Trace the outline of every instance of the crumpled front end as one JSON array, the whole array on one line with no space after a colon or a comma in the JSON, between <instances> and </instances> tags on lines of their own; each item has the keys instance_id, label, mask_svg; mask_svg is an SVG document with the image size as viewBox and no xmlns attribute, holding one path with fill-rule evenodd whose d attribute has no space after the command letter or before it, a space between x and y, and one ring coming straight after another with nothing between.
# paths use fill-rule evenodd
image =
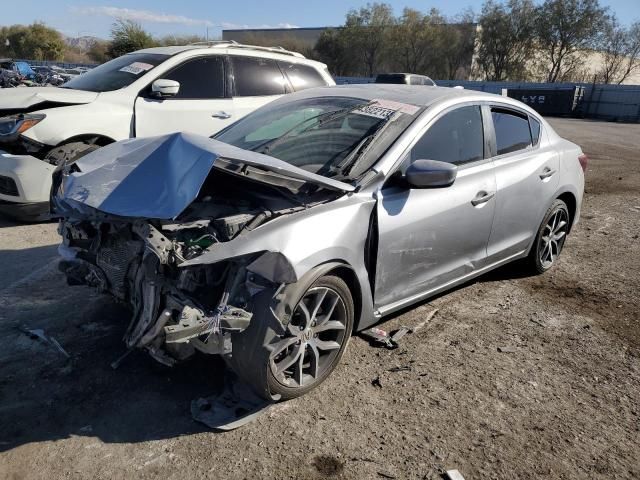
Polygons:
<instances>
[{"instance_id":1,"label":"crumpled front end","mask_svg":"<svg viewBox=\"0 0 640 480\"><path fill-rule=\"evenodd\" d=\"M188 357L198 350L211 354L223 354L231 352L231 333L240 332L247 328L252 317L251 302L253 295L274 284L251 271L254 263L258 270L264 261L261 257L275 255L262 253L234 258L214 264L180 268L181 263L200 254L206 248L235 234L239 226L238 219L233 217L215 222L199 221L180 223L163 222L159 224L144 220L130 220L106 217L103 221L61 221L59 228L63 241L59 249L61 255L60 268L66 275L70 284L82 284L95 287L98 291L111 294L114 298L129 305L133 314L124 338L127 348L144 348L157 360L168 366ZM287 278L286 260L267 258L271 265L281 261L285 267L279 274L282 280Z\"/></svg>"}]
</instances>

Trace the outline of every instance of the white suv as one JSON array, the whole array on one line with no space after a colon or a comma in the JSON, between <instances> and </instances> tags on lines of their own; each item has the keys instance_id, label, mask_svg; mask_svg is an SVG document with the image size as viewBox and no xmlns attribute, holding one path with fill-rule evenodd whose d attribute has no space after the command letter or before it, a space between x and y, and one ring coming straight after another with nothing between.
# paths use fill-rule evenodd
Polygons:
<instances>
[{"instance_id":1,"label":"white suv","mask_svg":"<svg viewBox=\"0 0 640 480\"><path fill-rule=\"evenodd\" d=\"M37 219L48 216L52 175L55 170L95 149L118 140L183 131L210 136L259 107L287 93L311 87L335 84L325 65L280 48L257 47L222 41L185 46L161 47L142 50L117 58L73 79L59 88L45 87L14 89L0 89L0 212L22 219Z\"/></svg>"}]
</instances>

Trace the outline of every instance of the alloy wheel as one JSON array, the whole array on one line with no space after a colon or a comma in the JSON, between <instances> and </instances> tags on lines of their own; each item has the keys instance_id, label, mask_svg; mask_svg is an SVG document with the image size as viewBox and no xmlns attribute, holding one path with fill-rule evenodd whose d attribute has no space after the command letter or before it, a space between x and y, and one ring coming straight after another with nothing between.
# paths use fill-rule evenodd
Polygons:
<instances>
[{"instance_id":1,"label":"alloy wheel","mask_svg":"<svg viewBox=\"0 0 640 480\"><path fill-rule=\"evenodd\" d=\"M540 263L544 269L550 268L561 252L566 236L568 228L568 219L567 212L563 209L558 209L549 219L543 230L540 238L539 251L539 257Z\"/></svg>"},{"instance_id":2,"label":"alloy wheel","mask_svg":"<svg viewBox=\"0 0 640 480\"><path fill-rule=\"evenodd\" d=\"M286 333L270 346L269 362L272 374L278 382L287 387L305 387L319 380L330 369L346 338L346 317L347 313L344 301L338 292L328 287L315 287L308 290L297 305L289 323L286 327Z\"/></svg>"}]
</instances>

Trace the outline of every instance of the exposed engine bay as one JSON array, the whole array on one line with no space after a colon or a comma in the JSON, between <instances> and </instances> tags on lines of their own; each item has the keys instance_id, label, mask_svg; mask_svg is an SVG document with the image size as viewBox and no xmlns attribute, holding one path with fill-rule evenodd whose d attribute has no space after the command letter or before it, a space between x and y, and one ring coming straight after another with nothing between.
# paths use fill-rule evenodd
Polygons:
<instances>
[{"instance_id":1,"label":"exposed engine bay","mask_svg":"<svg viewBox=\"0 0 640 480\"><path fill-rule=\"evenodd\" d=\"M284 189L251 181L229 173L218 172L207 179L197 199L175 220L157 220L111 216L96 212L95 219L69 216L60 222L59 231L62 237L60 269L66 274L69 284L93 285L98 291L108 293L131 308L133 315L124 337L128 349L145 348L157 361L169 366L192 355L197 350L211 354L226 354L231 352L231 333L240 332L247 328L252 318L252 296L266 288L278 289L278 285L252 272L254 262L263 263L273 252L242 256L211 264L180 267L180 265L281 216L291 214L327 200L326 193L303 203Z\"/></svg>"}]
</instances>

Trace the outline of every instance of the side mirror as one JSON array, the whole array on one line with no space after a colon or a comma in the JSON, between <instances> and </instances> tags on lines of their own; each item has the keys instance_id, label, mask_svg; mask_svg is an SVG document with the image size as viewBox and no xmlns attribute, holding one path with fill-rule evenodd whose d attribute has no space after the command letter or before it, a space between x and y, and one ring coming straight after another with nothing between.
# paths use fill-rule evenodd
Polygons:
<instances>
[{"instance_id":1,"label":"side mirror","mask_svg":"<svg viewBox=\"0 0 640 480\"><path fill-rule=\"evenodd\" d=\"M406 169L405 176L405 180L411 188L438 188L447 187L453 184L457 175L457 166L450 163L432 160L416 160Z\"/></svg>"},{"instance_id":2,"label":"side mirror","mask_svg":"<svg viewBox=\"0 0 640 480\"><path fill-rule=\"evenodd\" d=\"M180 87L180 83L176 81L167 79L156 79L152 84L152 96L156 98L165 98L172 97L178 94Z\"/></svg>"}]
</instances>

